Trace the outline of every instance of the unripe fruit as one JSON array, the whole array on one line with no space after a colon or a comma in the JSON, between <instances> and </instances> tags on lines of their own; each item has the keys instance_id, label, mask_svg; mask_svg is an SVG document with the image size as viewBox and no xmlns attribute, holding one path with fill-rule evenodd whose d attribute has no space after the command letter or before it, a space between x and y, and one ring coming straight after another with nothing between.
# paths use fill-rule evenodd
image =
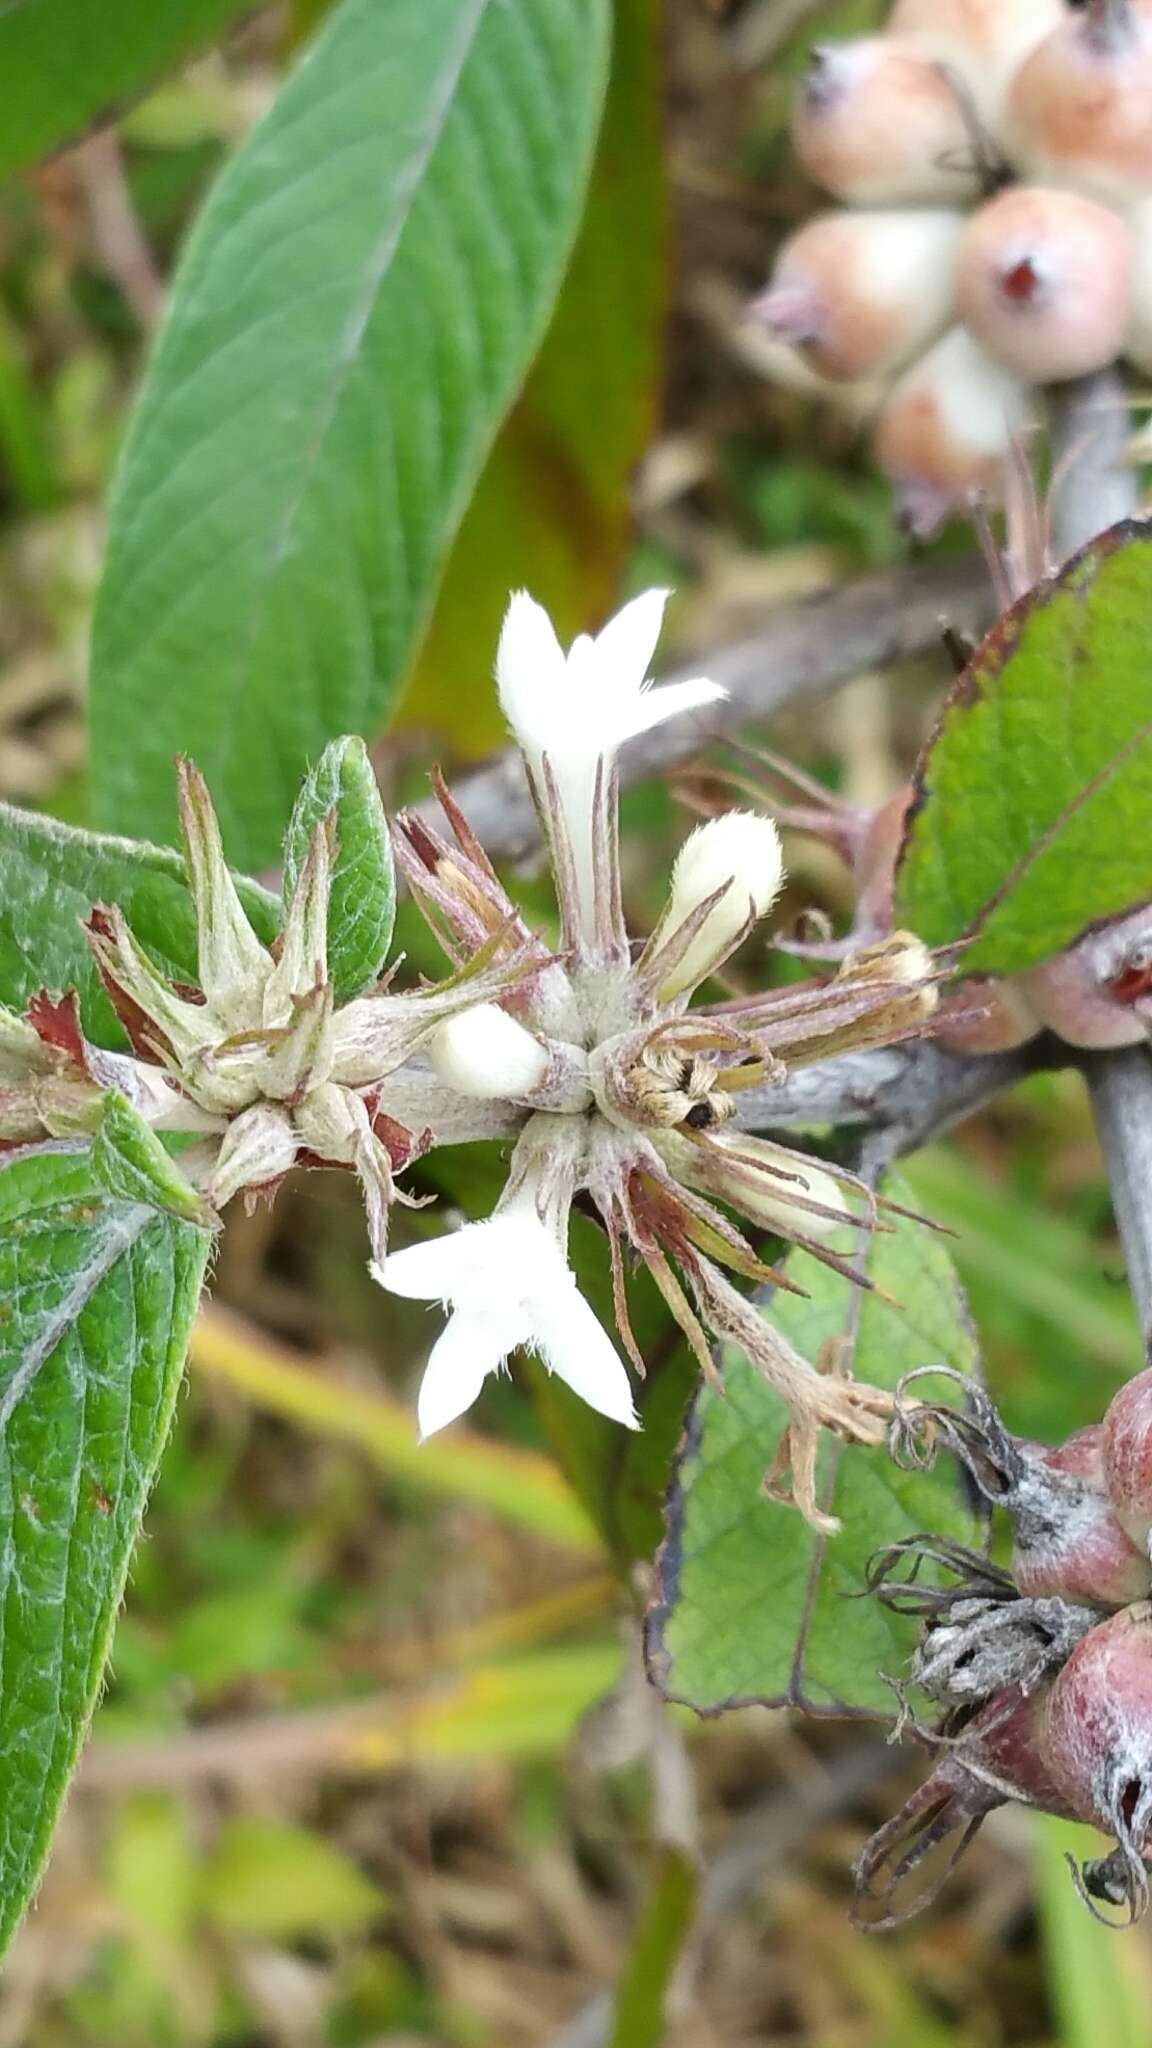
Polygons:
<instances>
[{"instance_id":1,"label":"unripe fruit","mask_svg":"<svg viewBox=\"0 0 1152 2048\"><path fill-rule=\"evenodd\" d=\"M934 1900L987 1814L1014 1797L1048 1812L1069 1816L1072 1810L1049 1767L1043 1743L1045 1693L1023 1694L1013 1686L996 1695L969 1721L923 1785L865 1845L853 1868L857 1896L854 1918L871 1928L895 1926L911 1918ZM929 1886L905 1904L899 1903L899 1890L928 1854L960 1829L959 1840Z\"/></svg>"},{"instance_id":2,"label":"unripe fruit","mask_svg":"<svg viewBox=\"0 0 1152 2048\"><path fill-rule=\"evenodd\" d=\"M1055 1787L1076 1815L1113 1834L1127 1864L1129 1906L1134 1917L1147 1904L1148 1884L1142 1860L1152 1826L1152 1608L1145 1602L1107 1618L1081 1640L1054 1681L1046 1704L1040 1741Z\"/></svg>"},{"instance_id":3,"label":"unripe fruit","mask_svg":"<svg viewBox=\"0 0 1152 2048\"><path fill-rule=\"evenodd\" d=\"M977 490L999 496L1011 447L1030 423L1032 403L1025 383L994 362L961 327L952 329L900 379L879 412L874 429L874 451L879 465L892 480L905 524L918 537L927 537Z\"/></svg>"},{"instance_id":4,"label":"unripe fruit","mask_svg":"<svg viewBox=\"0 0 1152 2048\"><path fill-rule=\"evenodd\" d=\"M867 206L966 202L979 190L978 141L956 85L929 54L885 35L816 47L800 89L792 121L792 137L797 156L815 182L847 203Z\"/></svg>"},{"instance_id":5,"label":"unripe fruit","mask_svg":"<svg viewBox=\"0 0 1152 2048\"><path fill-rule=\"evenodd\" d=\"M1152 190L1152 19L1144 8L1128 5L1126 0L1093 0L1080 13L1068 15L1035 49L1017 72L1010 89L1005 118L1009 153L1030 176L1055 184L1068 184L1116 204L1131 204Z\"/></svg>"},{"instance_id":6,"label":"unripe fruit","mask_svg":"<svg viewBox=\"0 0 1152 2048\"><path fill-rule=\"evenodd\" d=\"M982 113L995 117L1010 79L1031 50L1064 18L1062 0L896 0L887 24L890 32L910 38L938 59L953 66L970 89Z\"/></svg>"},{"instance_id":7,"label":"unripe fruit","mask_svg":"<svg viewBox=\"0 0 1152 2048\"><path fill-rule=\"evenodd\" d=\"M1044 383L1090 374L1111 362L1123 348L1131 302L1132 248L1126 225L1107 208L1078 194L1018 185L1006 189L971 216L956 257L956 302L960 315L978 341L1004 367L1033 382Z\"/></svg>"},{"instance_id":8,"label":"unripe fruit","mask_svg":"<svg viewBox=\"0 0 1152 2048\"><path fill-rule=\"evenodd\" d=\"M969 977L942 999L933 1035L936 1041L951 1051L987 1055L1015 1049L1039 1035L1040 1022L1013 981L986 976Z\"/></svg>"},{"instance_id":9,"label":"unripe fruit","mask_svg":"<svg viewBox=\"0 0 1152 2048\"><path fill-rule=\"evenodd\" d=\"M1135 911L1092 928L1063 953L1021 973L1016 979L1026 1001L1043 1025L1074 1046L1089 1049L1113 1049L1144 1042L1152 1028L1152 906L1142 906Z\"/></svg>"},{"instance_id":10,"label":"unripe fruit","mask_svg":"<svg viewBox=\"0 0 1152 2048\"><path fill-rule=\"evenodd\" d=\"M964 224L962 214L942 210L827 213L810 222L783 244L769 286L749 310L782 338L797 347L814 371L834 381L849 381L886 376L917 355L946 324L951 311L954 259Z\"/></svg>"},{"instance_id":11,"label":"unripe fruit","mask_svg":"<svg viewBox=\"0 0 1152 2048\"><path fill-rule=\"evenodd\" d=\"M1011 1517L1014 1539L1011 1572L1020 1595L1032 1599L1054 1596L1085 1606L1121 1607L1152 1592L1152 1562L1121 1525L1105 1487L1101 1437L1080 1431L1065 1445L1047 1448L1007 1432L993 1403L980 1387L969 1386L965 1411L932 1402L907 1411L906 1423L931 1456L938 1444L949 1448L961 1459L979 1492Z\"/></svg>"},{"instance_id":12,"label":"unripe fruit","mask_svg":"<svg viewBox=\"0 0 1152 2048\"><path fill-rule=\"evenodd\" d=\"M1102 1426L1102 1440L1104 1481L1117 1518L1133 1540L1147 1551L1152 1522L1152 1368L1147 1368L1125 1384L1111 1401Z\"/></svg>"}]
</instances>

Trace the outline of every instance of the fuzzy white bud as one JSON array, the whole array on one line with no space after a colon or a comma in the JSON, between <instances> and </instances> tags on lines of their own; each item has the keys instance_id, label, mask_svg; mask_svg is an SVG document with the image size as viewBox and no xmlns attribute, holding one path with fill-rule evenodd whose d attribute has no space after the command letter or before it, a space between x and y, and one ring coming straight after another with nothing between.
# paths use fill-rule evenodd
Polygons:
<instances>
[{"instance_id":1,"label":"fuzzy white bud","mask_svg":"<svg viewBox=\"0 0 1152 2048\"><path fill-rule=\"evenodd\" d=\"M532 1033L495 1003L478 1004L445 1023L437 1032L430 1043L430 1059L440 1081L458 1092L478 1099L521 1098L532 1093L544 1079L549 1067L549 1054Z\"/></svg>"},{"instance_id":2,"label":"fuzzy white bud","mask_svg":"<svg viewBox=\"0 0 1152 2048\"><path fill-rule=\"evenodd\" d=\"M799 1234L820 1243L835 1237L844 1225L853 1221L853 1213L840 1187L830 1175L818 1168L805 1166L802 1171L792 1166L788 1169L794 1177L788 1180L779 1179L775 1191L767 1179L757 1182L742 1181L733 1200L745 1215L788 1238ZM831 1214L813 1214L803 1203L814 1203Z\"/></svg>"},{"instance_id":3,"label":"fuzzy white bud","mask_svg":"<svg viewBox=\"0 0 1152 2048\"><path fill-rule=\"evenodd\" d=\"M660 989L664 1002L697 986L724 961L742 936L750 917L763 917L777 896L785 874L778 830L770 818L752 813L732 812L706 822L695 830L682 847L673 868L670 897L660 926L668 941L705 900L723 888L725 892L692 937Z\"/></svg>"}]
</instances>

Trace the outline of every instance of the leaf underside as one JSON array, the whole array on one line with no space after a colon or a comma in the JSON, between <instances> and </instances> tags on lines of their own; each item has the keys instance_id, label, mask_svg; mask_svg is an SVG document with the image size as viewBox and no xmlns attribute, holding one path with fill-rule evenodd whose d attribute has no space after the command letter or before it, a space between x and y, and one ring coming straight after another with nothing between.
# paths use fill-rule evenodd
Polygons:
<instances>
[{"instance_id":1,"label":"leaf underside","mask_svg":"<svg viewBox=\"0 0 1152 2048\"><path fill-rule=\"evenodd\" d=\"M723 1360L724 1394L702 1387L693 1404L673 1472L648 1639L649 1670L665 1695L708 1713L743 1704L794 1705L811 1713L891 1716L895 1700L883 1674L901 1675L915 1642L916 1622L890 1613L864 1594L866 1565L877 1549L927 1529L971 1543L976 1531L946 1460L932 1473L901 1471L883 1449L845 1448L826 1439L821 1452L821 1501L843 1523L839 1534L823 1537L791 1508L765 1497L761 1485L786 1423L786 1407L742 1354ZM869 1277L901 1306L859 1289L800 1251L790 1254L785 1273L808 1290L807 1298L778 1293L765 1310L808 1359L855 1331L854 1376L889 1389L917 1365L946 1364L971 1375L979 1368L975 1343L952 1262L940 1239L909 1220L897 1217L894 1230L873 1237L866 1264Z\"/></svg>"},{"instance_id":2,"label":"leaf underside","mask_svg":"<svg viewBox=\"0 0 1152 2048\"><path fill-rule=\"evenodd\" d=\"M98 1693L134 1542L172 1416L190 1327L205 1271L210 1236L146 1207L112 1199L96 1183L83 1152L49 1149L12 1158L0 1171L0 1949L8 1941L34 1889Z\"/></svg>"},{"instance_id":3,"label":"leaf underside","mask_svg":"<svg viewBox=\"0 0 1152 2048\"><path fill-rule=\"evenodd\" d=\"M539 340L575 234L603 96L608 42L608 0L342 0L272 107L220 177L189 244L120 469L92 654L93 786L99 820L162 842L173 834L172 753L189 752L212 786L232 858L256 870L273 860L301 776L329 738L345 732L371 737L384 722L427 616L443 561L494 435Z\"/></svg>"},{"instance_id":4,"label":"leaf underside","mask_svg":"<svg viewBox=\"0 0 1152 2048\"><path fill-rule=\"evenodd\" d=\"M1092 923L1152 899L1152 535L1149 523L1133 520L1101 536L1069 561L1060 574L1020 600L992 630L951 692L918 770L917 793L896 877L896 917L932 946L976 935L962 958L966 972L1014 971L1057 953Z\"/></svg>"}]
</instances>

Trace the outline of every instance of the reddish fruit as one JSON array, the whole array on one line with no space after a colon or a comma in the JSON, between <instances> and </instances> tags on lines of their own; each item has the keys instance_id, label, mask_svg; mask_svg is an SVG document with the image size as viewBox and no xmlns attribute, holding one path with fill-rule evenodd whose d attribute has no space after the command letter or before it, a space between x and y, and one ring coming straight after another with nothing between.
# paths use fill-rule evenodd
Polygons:
<instances>
[{"instance_id":1,"label":"reddish fruit","mask_svg":"<svg viewBox=\"0 0 1152 2048\"><path fill-rule=\"evenodd\" d=\"M954 255L964 226L962 214L927 210L824 214L809 223L787 241L779 253L770 285L749 310L778 336L796 346L814 371L837 382L885 377L919 353L946 324L951 310Z\"/></svg>"},{"instance_id":2,"label":"reddish fruit","mask_svg":"<svg viewBox=\"0 0 1152 2048\"><path fill-rule=\"evenodd\" d=\"M974 336L995 360L1021 377L1038 384L1072 378L1100 370L1121 352L1128 325L1131 301L1132 247L1125 224L1104 206L1080 195L1031 186L1009 187L971 216L956 258L956 301L960 315Z\"/></svg>"},{"instance_id":3,"label":"reddish fruit","mask_svg":"<svg viewBox=\"0 0 1152 2048\"><path fill-rule=\"evenodd\" d=\"M1014 160L1031 176L1055 184L1068 184L1114 204L1131 204L1152 191L1152 18L1144 7L1130 6L1127 0L1091 0L1089 5L1065 18L1032 52L1013 79L1005 115L1007 147Z\"/></svg>"},{"instance_id":4,"label":"reddish fruit","mask_svg":"<svg viewBox=\"0 0 1152 2048\"><path fill-rule=\"evenodd\" d=\"M874 451L879 465L892 480L906 525L921 538L931 534L950 512L964 506L975 491L1001 496L1006 462L1013 446L1031 422L1033 404L1025 384L987 356L963 328L954 328L899 380L879 412L874 426Z\"/></svg>"},{"instance_id":5,"label":"reddish fruit","mask_svg":"<svg viewBox=\"0 0 1152 2048\"><path fill-rule=\"evenodd\" d=\"M793 113L792 137L797 156L815 182L839 198L853 205L963 204L979 191L979 140L956 85L928 53L884 35L816 47Z\"/></svg>"},{"instance_id":6,"label":"reddish fruit","mask_svg":"<svg viewBox=\"0 0 1152 2048\"><path fill-rule=\"evenodd\" d=\"M1152 1524L1152 1368L1147 1368L1125 1384L1111 1401L1102 1425L1104 1481L1116 1514L1129 1536L1147 1552Z\"/></svg>"},{"instance_id":7,"label":"reddish fruit","mask_svg":"<svg viewBox=\"0 0 1152 2048\"><path fill-rule=\"evenodd\" d=\"M928 1779L891 1820L869 1839L853 1867L857 1898L853 1916L872 1929L898 1925L925 1909L935 1898L988 1813L1012 1799L1066 1816L1072 1811L1048 1765L1042 1741L1045 1693L1024 1694L1013 1686L996 1695L966 1725L945 1752ZM900 1889L929 1853L959 1831L951 1853L928 1886L906 1903L899 1902Z\"/></svg>"},{"instance_id":8,"label":"reddish fruit","mask_svg":"<svg viewBox=\"0 0 1152 2048\"><path fill-rule=\"evenodd\" d=\"M1114 1835L1127 1875L1127 1898L1133 1917L1148 1904L1148 1885L1143 1860L1152 1827L1152 1607L1145 1602L1109 1617L1082 1639L1051 1686L1039 1740L1056 1788L1075 1814Z\"/></svg>"},{"instance_id":9,"label":"reddish fruit","mask_svg":"<svg viewBox=\"0 0 1152 2048\"><path fill-rule=\"evenodd\" d=\"M1074 1046L1099 1049L1116 1048L1143 1042L1152 1027L1152 906L1145 907L1092 928L1060 955L1018 975L1020 991L1042 1024Z\"/></svg>"}]
</instances>

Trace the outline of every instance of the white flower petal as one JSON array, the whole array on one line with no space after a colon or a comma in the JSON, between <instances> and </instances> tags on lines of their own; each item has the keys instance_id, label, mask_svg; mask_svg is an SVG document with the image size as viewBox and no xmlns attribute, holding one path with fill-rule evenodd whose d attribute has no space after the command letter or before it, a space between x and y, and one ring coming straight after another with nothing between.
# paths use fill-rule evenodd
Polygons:
<instances>
[{"instance_id":1,"label":"white flower petal","mask_svg":"<svg viewBox=\"0 0 1152 2048\"><path fill-rule=\"evenodd\" d=\"M605 1416L635 1430L640 1427L626 1370L611 1341L588 1302L571 1281L563 1296L552 1293L536 1296L530 1304L535 1344L548 1368L564 1380L581 1399Z\"/></svg>"},{"instance_id":2,"label":"white flower petal","mask_svg":"<svg viewBox=\"0 0 1152 2048\"><path fill-rule=\"evenodd\" d=\"M551 745L558 722L562 728L567 721L567 663L548 614L525 590L512 594L503 623L496 660L496 675L500 705L518 743L534 759Z\"/></svg>"},{"instance_id":3,"label":"white flower petal","mask_svg":"<svg viewBox=\"0 0 1152 2048\"><path fill-rule=\"evenodd\" d=\"M468 1264L467 1247L461 1247L461 1240L466 1234L467 1227L404 1248L388 1256L381 1267L372 1267L373 1278L386 1289L404 1298L420 1300L451 1302Z\"/></svg>"},{"instance_id":4,"label":"white flower petal","mask_svg":"<svg viewBox=\"0 0 1152 2048\"><path fill-rule=\"evenodd\" d=\"M640 689L645 681L660 637L665 610L670 593L667 589L653 588L630 600L608 621L595 638L594 645L597 668L619 691L632 693Z\"/></svg>"},{"instance_id":5,"label":"white flower petal","mask_svg":"<svg viewBox=\"0 0 1152 2048\"><path fill-rule=\"evenodd\" d=\"M454 1421L473 1405L489 1372L496 1371L521 1337L515 1320L495 1319L461 1310L452 1316L436 1343L426 1365L417 1400L417 1422L422 1441Z\"/></svg>"},{"instance_id":6,"label":"white flower petal","mask_svg":"<svg viewBox=\"0 0 1152 2048\"><path fill-rule=\"evenodd\" d=\"M621 744L676 715L698 709L727 698L727 688L706 678L693 678L644 690L635 697L621 697L619 708L619 725L616 744Z\"/></svg>"}]
</instances>

